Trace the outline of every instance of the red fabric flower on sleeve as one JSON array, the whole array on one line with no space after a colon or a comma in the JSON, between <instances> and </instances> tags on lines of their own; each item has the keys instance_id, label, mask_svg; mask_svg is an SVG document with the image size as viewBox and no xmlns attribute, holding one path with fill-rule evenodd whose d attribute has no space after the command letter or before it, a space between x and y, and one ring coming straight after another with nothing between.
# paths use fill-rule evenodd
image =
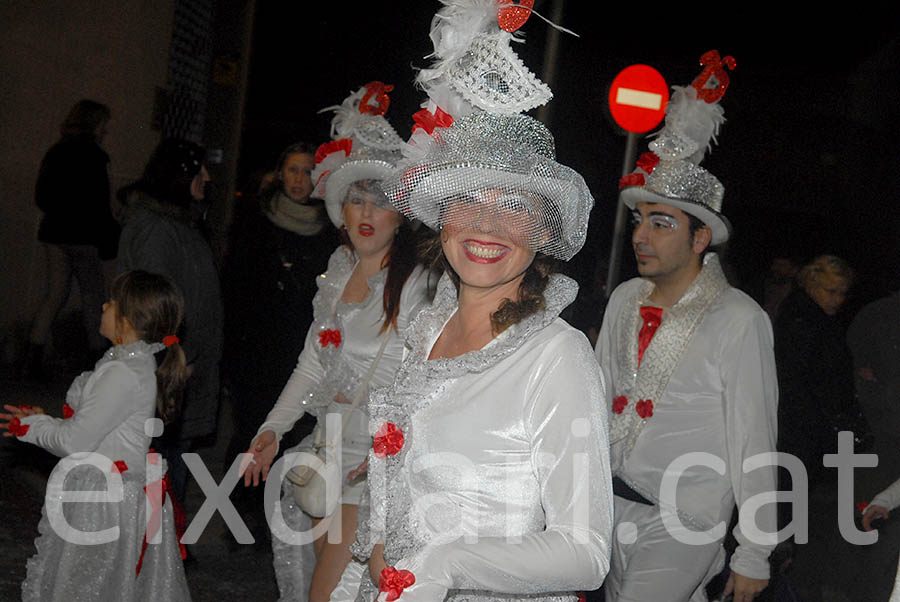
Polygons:
<instances>
[{"instance_id":1,"label":"red fabric flower on sleeve","mask_svg":"<svg viewBox=\"0 0 900 602\"><path fill-rule=\"evenodd\" d=\"M16 418L11 419L8 425L8 429L11 434L16 437L23 437L28 431L31 425L22 425L20 420L17 416Z\"/></svg>"},{"instance_id":2,"label":"red fabric flower on sleeve","mask_svg":"<svg viewBox=\"0 0 900 602\"><path fill-rule=\"evenodd\" d=\"M379 591L388 593L386 597L387 602L392 602L398 599L404 590L415 583L415 578L412 572L405 570L398 570L393 567L387 567L382 570L379 579Z\"/></svg>"},{"instance_id":3,"label":"red fabric flower on sleeve","mask_svg":"<svg viewBox=\"0 0 900 602\"><path fill-rule=\"evenodd\" d=\"M636 166L648 174L651 174L661 159L655 153L649 152L645 152L637 159Z\"/></svg>"},{"instance_id":4,"label":"red fabric flower on sleeve","mask_svg":"<svg viewBox=\"0 0 900 602\"><path fill-rule=\"evenodd\" d=\"M64 403L62 409L63 419L69 419L74 415L75 411L68 403Z\"/></svg>"},{"instance_id":5,"label":"red fabric flower on sleeve","mask_svg":"<svg viewBox=\"0 0 900 602\"><path fill-rule=\"evenodd\" d=\"M619 183L619 191L628 186L642 186L645 182L644 175L639 173L632 173L627 175L620 178Z\"/></svg>"},{"instance_id":6,"label":"red fabric flower on sleeve","mask_svg":"<svg viewBox=\"0 0 900 602\"><path fill-rule=\"evenodd\" d=\"M641 418L646 419L653 415L653 404L652 400L639 400L636 405L635 408L636 411Z\"/></svg>"},{"instance_id":7,"label":"red fabric flower on sleeve","mask_svg":"<svg viewBox=\"0 0 900 602\"><path fill-rule=\"evenodd\" d=\"M616 414L621 414L624 410L628 403L626 396L621 395L613 398L612 409Z\"/></svg>"},{"instance_id":8,"label":"red fabric flower on sleeve","mask_svg":"<svg viewBox=\"0 0 900 602\"><path fill-rule=\"evenodd\" d=\"M119 460L114 462L110 472L123 473L128 470L127 464L123 460Z\"/></svg>"},{"instance_id":9,"label":"red fabric flower on sleeve","mask_svg":"<svg viewBox=\"0 0 900 602\"><path fill-rule=\"evenodd\" d=\"M326 329L319 332L319 342L322 347L326 347L330 344L333 344L336 348L340 346L342 340L340 331L335 329Z\"/></svg>"},{"instance_id":10,"label":"red fabric flower on sleeve","mask_svg":"<svg viewBox=\"0 0 900 602\"><path fill-rule=\"evenodd\" d=\"M390 455L394 455L402 449L404 442L403 432L391 423L386 423L376 432L373 443L373 450L376 456L380 458Z\"/></svg>"},{"instance_id":11,"label":"red fabric flower on sleeve","mask_svg":"<svg viewBox=\"0 0 900 602\"><path fill-rule=\"evenodd\" d=\"M862 514L867 507L868 507L869 503L869 502L864 501L860 501L856 503L856 509L858 513Z\"/></svg>"}]
</instances>

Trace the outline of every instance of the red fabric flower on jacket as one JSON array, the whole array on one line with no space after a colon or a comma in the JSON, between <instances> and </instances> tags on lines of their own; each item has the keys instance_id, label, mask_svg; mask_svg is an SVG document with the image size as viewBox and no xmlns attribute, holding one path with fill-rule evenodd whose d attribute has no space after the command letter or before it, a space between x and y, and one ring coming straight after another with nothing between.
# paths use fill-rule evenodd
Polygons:
<instances>
[{"instance_id":1,"label":"red fabric flower on jacket","mask_svg":"<svg viewBox=\"0 0 900 602\"><path fill-rule=\"evenodd\" d=\"M646 419L653 415L653 404L652 400L639 400L636 405L635 408L636 411L641 418Z\"/></svg>"},{"instance_id":2,"label":"red fabric flower on jacket","mask_svg":"<svg viewBox=\"0 0 900 602\"><path fill-rule=\"evenodd\" d=\"M74 415L75 411L68 403L64 403L62 410L63 418L66 419L70 418Z\"/></svg>"},{"instance_id":3,"label":"red fabric flower on jacket","mask_svg":"<svg viewBox=\"0 0 900 602\"><path fill-rule=\"evenodd\" d=\"M15 437L19 437L24 436L28 431L31 425L22 425L20 419L16 417L9 421L8 428L9 432Z\"/></svg>"},{"instance_id":4,"label":"red fabric flower on jacket","mask_svg":"<svg viewBox=\"0 0 900 602\"><path fill-rule=\"evenodd\" d=\"M390 455L394 455L402 449L404 442L403 432L391 423L385 423L376 433L373 442L373 450L376 456L380 458Z\"/></svg>"},{"instance_id":5,"label":"red fabric flower on jacket","mask_svg":"<svg viewBox=\"0 0 900 602\"><path fill-rule=\"evenodd\" d=\"M113 467L111 468L111 472L123 473L128 470L127 464L122 460L118 460L113 463Z\"/></svg>"},{"instance_id":6,"label":"red fabric flower on jacket","mask_svg":"<svg viewBox=\"0 0 900 602\"><path fill-rule=\"evenodd\" d=\"M387 567L382 570L379 579L379 591L387 593L386 600L390 602L397 600L405 589L411 586L415 583L415 578L412 572L405 570L398 570L393 567Z\"/></svg>"},{"instance_id":7,"label":"red fabric flower on jacket","mask_svg":"<svg viewBox=\"0 0 900 602\"><path fill-rule=\"evenodd\" d=\"M636 162L637 167L648 174L651 174L661 159L655 153L649 152L645 152L640 156Z\"/></svg>"},{"instance_id":8,"label":"red fabric flower on jacket","mask_svg":"<svg viewBox=\"0 0 900 602\"><path fill-rule=\"evenodd\" d=\"M621 414L624 410L628 403L626 396L621 395L613 398L612 409L616 414Z\"/></svg>"},{"instance_id":9,"label":"red fabric flower on jacket","mask_svg":"<svg viewBox=\"0 0 900 602\"><path fill-rule=\"evenodd\" d=\"M627 175L620 178L619 183L619 190L620 190L628 186L640 186L644 185L645 181L644 175L639 173L632 173Z\"/></svg>"},{"instance_id":10,"label":"red fabric flower on jacket","mask_svg":"<svg viewBox=\"0 0 900 602\"><path fill-rule=\"evenodd\" d=\"M319 342L322 347L326 347L330 344L332 344L336 347L340 346L342 340L340 330L326 329L319 332Z\"/></svg>"}]
</instances>

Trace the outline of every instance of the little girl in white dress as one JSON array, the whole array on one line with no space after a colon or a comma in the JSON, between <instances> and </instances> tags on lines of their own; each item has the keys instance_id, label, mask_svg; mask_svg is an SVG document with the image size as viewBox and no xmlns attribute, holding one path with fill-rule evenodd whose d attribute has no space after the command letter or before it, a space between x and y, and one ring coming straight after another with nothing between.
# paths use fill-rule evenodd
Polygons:
<instances>
[{"instance_id":1,"label":"little girl in white dress","mask_svg":"<svg viewBox=\"0 0 900 602\"><path fill-rule=\"evenodd\" d=\"M175 334L184 313L181 295L166 278L145 271L124 272L113 283L109 302L104 304L100 333L114 344L97 363L94 370L77 376L67 394L62 419L49 416L39 407L5 405L6 413L0 415L0 430L25 442L35 444L62 458L50 475L35 546L38 553L28 561L22 600L47 602L156 600L179 601L190 600L177 538L172 504L167 495L166 466L159 454L148 453L151 437L162 433L162 423L155 414L168 421L177 412L187 373L183 351Z\"/></svg>"}]
</instances>

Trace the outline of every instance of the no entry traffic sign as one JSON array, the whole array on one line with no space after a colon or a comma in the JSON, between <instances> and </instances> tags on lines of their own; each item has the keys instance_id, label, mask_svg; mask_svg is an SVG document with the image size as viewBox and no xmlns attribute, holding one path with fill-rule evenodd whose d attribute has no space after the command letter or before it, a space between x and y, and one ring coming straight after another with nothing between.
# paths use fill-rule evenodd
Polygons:
<instances>
[{"instance_id":1,"label":"no entry traffic sign","mask_svg":"<svg viewBox=\"0 0 900 602\"><path fill-rule=\"evenodd\" d=\"M656 127L664 117L669 95L668 87L660 72L647 65L638 64L627 67L618 74L611 85L609 95L609 105L612 116L618 125L627 131L638 134L647 132Z\"/></svg>"}]
</instances>

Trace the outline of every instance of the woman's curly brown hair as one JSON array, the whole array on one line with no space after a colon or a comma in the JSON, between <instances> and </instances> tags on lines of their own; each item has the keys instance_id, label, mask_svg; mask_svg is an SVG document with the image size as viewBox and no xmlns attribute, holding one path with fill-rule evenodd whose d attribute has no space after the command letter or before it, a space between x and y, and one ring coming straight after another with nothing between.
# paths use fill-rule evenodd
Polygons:
<instances>
[{"instance_id":1,"label":"woman's curly brown hair","mask_svg":"<svg viewBox=\"0 0 900 602\"><path fill-rule=\"evenodd\" d=\"M491 314L492 334L496 336L528 317L547 308L544 294L551 275L558 272L558 260L538 252L527 269L519 286L517 300L504 299L497 310ZM424 238L420 247L420 255L425 265L435 273L447 272L458 289L460 279L444 256L439 232Z\"/></svg>"}]
</instances>

